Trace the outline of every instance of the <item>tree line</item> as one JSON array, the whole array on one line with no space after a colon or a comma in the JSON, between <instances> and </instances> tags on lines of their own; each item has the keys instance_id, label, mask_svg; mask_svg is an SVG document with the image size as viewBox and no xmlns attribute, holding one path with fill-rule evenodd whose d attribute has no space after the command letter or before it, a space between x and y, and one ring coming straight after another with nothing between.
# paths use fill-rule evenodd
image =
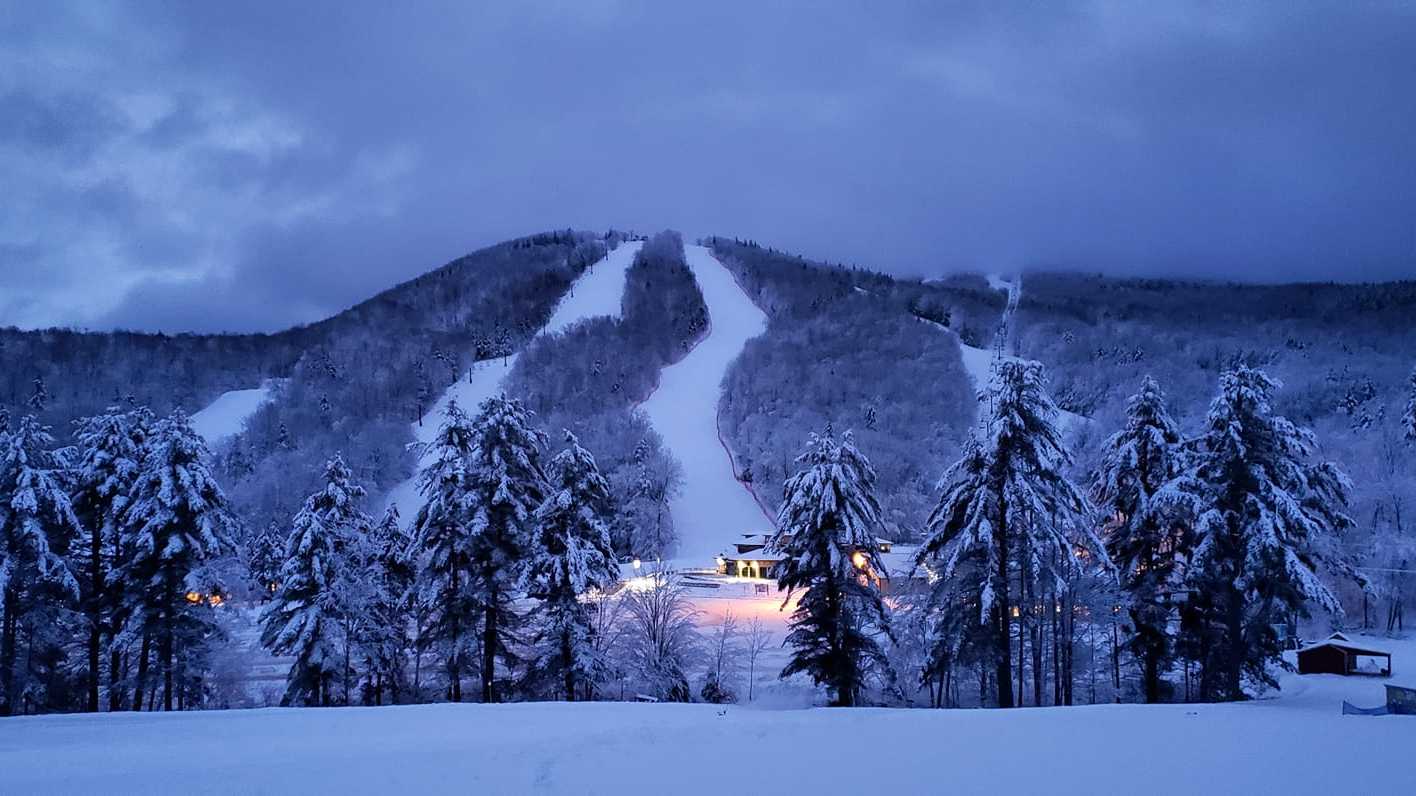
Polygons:
<instances>
[{"instance_id":1,"label":"tree line","mask_svg":"<svg viewBox=\"0 0 1416 796\"><path fill-rule=\"evenodd\" d=\"M1142 675L1141 698L1148 702L1175 700L1180 677L1187 700L1234 700L1277 685L1273 673L1289 629L1316 607L1340 617L1343 611L1333 577L1370 591L1371 584L1341 545L1354 522L1345 512L1351 482L1334 464L1318 459L1314 435L1272 411L1276 380L1242 363L1224 372L1203 424L1188 435L1171 419L1160 384L1147 376L1127 406L1123 427L1104 440L1099 463L1081 484L1067 473L1072 461L1039 363L1000 359L981 397L982 417L959 459L946 470L914 564L917 580L884 571L875 540L881 524L872 468L852 437L813 436L786 488L772 549L788 557L778 573L783 589L803 590L788 641L796 649L787 672L806 671L840 705L857 704L869 684L879 700L897 699L907 675L928 686L935 705L956 703L959 676L976 674L980 704L1010 707L1026 701L1025 647L1032 647L1033 705L1044 704L1041 630L1051 624L1055 704L1071 704L1070 633L1065 644L1055 634L1088 610L1110 612L1118 690L1122 654L1129 655ZM1416 378L1414 373L1403 433L1416 443ZM910 586L892 593L888 612L878 589L883 577L908 580ZM916 657L898 654L913 646Z\"/></svg>"}]
</instances>

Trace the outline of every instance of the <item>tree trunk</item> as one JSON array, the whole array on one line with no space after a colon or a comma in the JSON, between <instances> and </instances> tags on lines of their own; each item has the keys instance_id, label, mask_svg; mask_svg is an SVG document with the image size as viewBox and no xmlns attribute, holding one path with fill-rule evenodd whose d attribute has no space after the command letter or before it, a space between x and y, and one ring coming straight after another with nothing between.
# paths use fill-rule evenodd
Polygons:
<instances>
[{"instance_id":1,"label":"tree trunk","mask_svg":"<svg viewBox=\"0 0 1416 796\"><path fill-rule=\"evenodd\" d=\"M1243 628L1243 607L1238 593L1230 593L1226 606L1226 624L1229 637L1226 652L1226 667L1224 673L1224 700L1242 700L1242 673L1245 650L1245 642Z\"/></svg>"},{"instance_id":2,"label":"tree trunk","mask_svg":"<svg viewBox=\"0 0 1416 796\"><path fill-rule=\"evenodd\" d=\"M162 702L164 711L171 711L173 706L173 679L172 675L174 648L173 633L169 617L164 623L163 631L159 640L159 653L163 674L163 698Z\"/></svg>"},{"instance_id":3,"label":"tree trunk","mask_svg":"<svg viewBox=\"0 0 1416 796\"><path fill-rule=\"evenodd\" d=\"M462 635L460 607L450 615L450 638L452 648L447 665L451 702L460 702L462 698L461 687L461 675ZM454 567L451 573L450 587L445 598L448 606L457 605L460 601L460 583L458 570Z\"/></svg>"},{"instance_id":4,"label":"tree trunk","mask_svg":"<svg viewBox=\"0 0 1416 796\"><path fill-rule=\"evenodd\" d=\"M1011 651L1010 634L1011 607L1008 593L1009 573L1009 561L1006 528L1007 507L1005 499L1000 489L999 500L1000 509L998 526L994 533L994 540L998 553L998 563L995 575L999 593L995 595L994 619L995 623L996 669L998 708L1013 708Z\"/></svg>"},{"instance_id":5,"label":"tree trunk","mask_svg":"<svg viewBox=\"0 0 1416 796\"><path fill-rule=\"evenodd\" d=\"M1031 629L1030 638L1032 649L1033 678L1034 706L1043 706L1043 692L1045 672L1043 666L1043 647L1039 617L1034 616Z\"/></svg>"},{"instance_id":6,"label":"tree trunk","mask_svg":"<svg viewBox=\"0 0 1416 796\"><path fill-rule=\"evenodd\" d=\"M0 630L0 715L6 716L13 715L17 692L15 680L15 668L18 622L17 612L18 606L18 591L14 586L5 588L3 595L3 628Z\"/></svg>"},{"instance_id":7,"label":"tree trunk","mask_svg":"<svg viewBox=\"0 0 1416 796\"><path fill-rule=\"evenodd\" d=\"M116 648L110 652L109 667L109 704L108 708L110 712L116 712L123 709L123 693L120 685L125 667L125 663L122 653Z\"/></svg>"},{"instance_id":8,"label":"tree trunk","mask_svg":"<svg viewBox=\"0 0 1416 796\"><path fill-rule=\"evenodd\" d=\"M147 691L147 684L151 646L151 636L145 631L141 643L137 674L134 692L133 711L141 711L144 706L144 701Z\"/></svg>"},{"instance_id":9,"label":"tree trunk","mask_svg":"<svg viewBox=\"0 0 1416 796\"><path fill-rule=\"evenodd\" d=\"M483 641L481 682L483 703L490 703L494 701L495 662L499 630L498 624L499 616L499 593L497 587L493 585L489 590L485 614Z\"/></svg>"},{"instance_id":10,"label":"tree trunk","mask_svg":"<svg viewBox=\"0 0 1416 796\"><path fill-rule=\"evenodd\" d=\"M90 628L88 643L88 678L87 711L96 713L99 709L100 668L102 641L102 612L104 584L104 574L102 568L102 537L98 528L91 530L90 561L91 582L88 609Z\"/></svg>"},{"instance_id":11,"label":"tree trunk","mask_svg":"<svg viewBox=\"0 0 1416 796\"><path fill-rule=\"evenodd\" d=\"M1143 659L1145 701L1150 704L1159 703L1160 699L1159 655L1156 650L1148 649Z\"/></svg>"},{"instance_id":12,"label":"tree trunk","mask_svg":"<svg viewBox=\"0 0 1416 796\"><path fill-rule=\"evenodd\" d=\"M1111 622L1111 648L1112 682L1113 687L1112 702L1121 702L1120 673L1119 664L1120 660L1119 641L1119 632L1116 617L1117 608L1113 607Z\"/></svg>"},{"instance_id":13,"label":"tree trunk","mask_svg":"<svg viewBox=\"0 0 1416 796\"><path fill-rule=\"evenodd\" d=\"M567 702L575 702L575 682L574 659L570 632L567 630L562 632L561 641L561 652L564 676L564 686Z\"/></svg>"}]
</instances>

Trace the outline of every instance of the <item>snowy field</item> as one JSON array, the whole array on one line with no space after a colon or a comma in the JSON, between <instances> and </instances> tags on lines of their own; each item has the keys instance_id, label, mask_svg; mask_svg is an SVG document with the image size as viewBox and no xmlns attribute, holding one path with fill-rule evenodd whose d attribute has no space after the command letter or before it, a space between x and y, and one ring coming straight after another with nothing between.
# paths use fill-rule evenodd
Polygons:
<instances>
[{"instance_id":1,"label":"snowy field","mask_svg":"<svg viewBox=\"0 0 1416 796\"><path fill-rule=\"evenodd\" d=\"M580 275L560 302L540 334L558 333L587 318L606 316L618 318L621 313L626 274L643 242L635 241L623 243ZM454 400L466 412L473 415L480 403L498 392L503 379L514 367L519 355L513 354L507 357L479 362L474 366L470 375L460 379L448 388L424 415L422 422L412 424L416 442L427 444L435 438L448 403ZM416 475L392 489L387 500L387 505L396 505L405 522L411 520L423 504Z\"/></svg>"},{"instance_id":2,"label":"snowy field","mask_svg":"<svg viewBox=\"0 0 1416 796\"><path fill-rule=\"evenodd\" d=\"M540 793L990 793L1100 794L1285 793L1403 794L1416 792L1416 717L1341 717L1340 700L1371 706L1382 702L1381 679L1289 675L1283 697L1233 705L1118 705L1010 710L773 709L733 706L608 703L425 706L27 717L0 720L0 781L7 793L181 792L186 793L377 793L381 792ZM1416 642L1371 641L1394 651L1397 671L1416 664Z\"/></svg>"},{"instance_id":3,"label":"snowy field","mask_svg":"<svg viewBox=\"0 0 1416 796\"><path fill-rule=\"evenodd\" d=\"M682 465L684 480L682 493L669 504L679 539L675 560L691 566L708 566L739 534L771 531L771 520L736 476L730 455L719 439L717 420L722 378L747 341L766 330L766 317L739 288L729 271L703 246L685 245L686 262L693 272L710 315L710 332L682 360L662 370L659 387L642 406L668 449Z\"/></svg>"},{"instance_id":4,"label":"snowy field","mask_svg":"<svg viewBox=\"0 0 1416 796\"><path fill-rule=\"evenodd\" d=\"M247 420L263 405L271 399L272 385L268 382L257 388L231 391L222 394L210 404L192 415L190 419L193 429L211 446L241 432Z\"/></svg>"}]
</instances>

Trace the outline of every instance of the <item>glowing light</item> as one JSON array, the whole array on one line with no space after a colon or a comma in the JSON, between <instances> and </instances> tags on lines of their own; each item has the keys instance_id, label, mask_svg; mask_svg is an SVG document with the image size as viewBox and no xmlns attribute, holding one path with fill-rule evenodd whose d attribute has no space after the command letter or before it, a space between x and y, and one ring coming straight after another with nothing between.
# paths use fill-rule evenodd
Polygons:
<instances>
[{"instance_id":1,"label":"glowing light","mask_svg":"<svg viewBox=\"0 0 1416 796\"><path fill-rule=\"evenodd\" d=\"M852 555L852 563L857 570L865 570L868 563L867 557L861 551L857 550Z\"/></svg>"},{"instance_id":2,"label":"glowing light","mask_svg":"<svg viewBox=\"0 0 1416 796\"><path fill-rule=\"evenodd\" d=\"M633 569L637 571L640 570L642 563L640 559L636 557L632 562Z\"/></svg>"},{"instance_id":3,"label":"glowing light","mask_svg":"<svg viewBox=\"0 0 1416 796\"><path fill-rule=\"evenodd\" d=\"M197 604L203 601L203 596L199 593L194 591L190 591L185 594L186 601L193 604Z\"/></svg>"}]
</instances>

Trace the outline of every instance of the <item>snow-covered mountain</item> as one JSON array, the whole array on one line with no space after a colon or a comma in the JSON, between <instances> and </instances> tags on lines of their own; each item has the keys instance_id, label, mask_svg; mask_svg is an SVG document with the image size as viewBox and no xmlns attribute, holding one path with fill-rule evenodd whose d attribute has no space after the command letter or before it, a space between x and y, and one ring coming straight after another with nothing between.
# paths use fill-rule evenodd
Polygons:
<instances>
[{"instance_id":1,"label":"snow-covered mountain","mask_svg":"<svg viewBox=\"0 0 1416 796\"><path fill-rule=\"evenodd\" d=\"M934 480L955 455L978 417L974 394L999 356L1042 360L1081 457L1115 420L1122 401L1146 371L1164 382L1182 422L1201 416L1220 369L1237 360L1261 364L1285 382L1280 411L1315 428L1348 470L1361 474L1400 413L1402 386L1416 342L1414 284L1270 286L1128 280L1073 274L1030 273L917 280L812 261L743 241L712 237L660 263L634 265L644 243L623 234L556 232L510 241L470 255L318 324L272 335L180 336L0 330L0 405L14 416L41 404L41 417L63 435L72 419L130 399L164 412L184 408L215 451L221 476L251 530L287 521L326 457L340 451L372 494L370 509L396 504L405 519L416 509L418 454L410 445L430 439L451 399L468 409L499 390L528 401L552 435L571 427L600 459L625 509L615 540L620 552L681 556L703 565L735 535L768 529L784 481L809 431L855 429L862 451L876 463L888 532L905 539L917 532L932 502ZM1370 500L1360 481L1356 501Z\"/></svg>"}]
</instances>

